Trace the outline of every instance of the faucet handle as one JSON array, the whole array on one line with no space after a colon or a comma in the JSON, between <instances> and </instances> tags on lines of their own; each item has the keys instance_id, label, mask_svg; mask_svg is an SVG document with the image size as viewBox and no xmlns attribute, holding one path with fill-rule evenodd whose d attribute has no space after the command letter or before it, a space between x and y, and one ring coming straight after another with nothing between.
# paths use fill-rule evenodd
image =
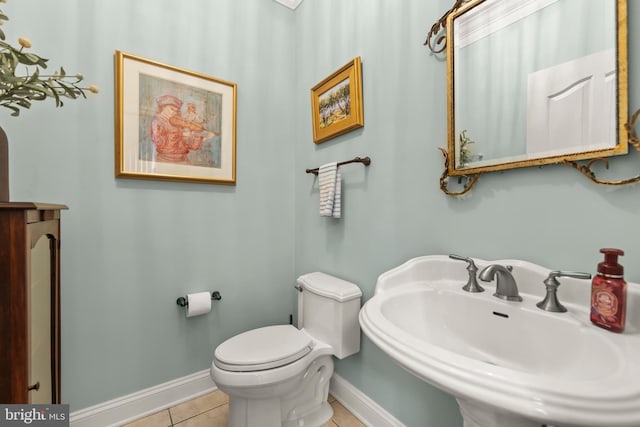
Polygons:
<instances>
[{"instance_id":1,"label":"faucet handle","mask_svg":"<svg viewBox=\"0 0 640 427\"><path fill-rule=\"evenodd\" d=\"M543 283L545 284L547 293L543 300L536 304L536 306L546 311L555 312L565 312L568 310L557 300L557 289L560 283L557 279L559 277L570 277L580 279L591 279L591 273L575 272L551 271Z\"/></svg>"},{"instance_id":2,"label":"faucet handle","mask_svg":"<svg viewBox=\"0 0 640 427\"><path fill-rule=\"evenodd\" d=\"M469 279L465 285L462 289L468 292L475 293L483 292L484 288L479 285L477 281L476 274L478 269L474 262L472 258L460 256L455 254L451 254L448 256L452 259L457 260L464 261L468 263L467 270L469 273Z\"/></svg>"},{"instance_id":3,"label":"faucet handle","mask_svg":"<svg viewBox=\"0 0 640 427\"><path fill-rule=\"evenodd\" d=\"M580 279L591 279L591 274L582 272L560 271L551 271L548 276L543 283L548 284L547 282L551 282L558 286L559 282L557 281L557 277L570 277Z\"/></svg>"}]
</instances>

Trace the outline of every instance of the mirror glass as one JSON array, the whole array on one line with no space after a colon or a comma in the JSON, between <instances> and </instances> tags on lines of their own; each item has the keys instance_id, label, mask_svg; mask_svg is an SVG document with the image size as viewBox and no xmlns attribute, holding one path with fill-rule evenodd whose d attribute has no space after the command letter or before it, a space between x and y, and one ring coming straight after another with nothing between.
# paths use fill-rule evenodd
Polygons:
<instances>
[{"instance_id":1,"label":"mirror glass","mask_svg":"<svg viewBox=\"0 0 640 427\"><path fill-rule=\"evenodd\" d=\"M458 175L622 154L628 151L628 138L624 125L627 120L627 101L626 0L475 0L467 3L447 17L448 136L449 175Z\"/></svg>"}]
</instances>

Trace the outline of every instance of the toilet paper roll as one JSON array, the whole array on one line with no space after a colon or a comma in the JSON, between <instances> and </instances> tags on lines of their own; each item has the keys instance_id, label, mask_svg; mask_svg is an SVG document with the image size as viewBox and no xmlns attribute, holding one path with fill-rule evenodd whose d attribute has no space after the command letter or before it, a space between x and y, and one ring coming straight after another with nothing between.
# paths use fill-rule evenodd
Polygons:
<instances>
[{"instance_id":1,"label":"toilet paper roll","mask_svg":"<svg viewBox=\"0 0 640 427\"><path fill-rule=\"evenodd\" d=\"M208 313L211 311L211 294L208 292L200 292L198 293L193 293L187 295L188 304L186 312L187 312L186 316L191 317L200 315Z\"/></svg>"}]
</instances>

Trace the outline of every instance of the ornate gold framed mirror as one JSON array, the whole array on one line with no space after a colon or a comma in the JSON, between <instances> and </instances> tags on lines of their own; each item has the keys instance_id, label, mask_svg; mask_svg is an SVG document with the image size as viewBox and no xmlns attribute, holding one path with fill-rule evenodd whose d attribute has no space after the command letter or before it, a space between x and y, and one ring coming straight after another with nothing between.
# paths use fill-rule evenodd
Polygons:
<instances>
[{"instance_id":1,"label":"ornate gold framed mirror","mask_svg":"<svg viewBox=\"0 0 640 427\"><path fill-rule=\"evenodd\" d=\"M448 138L441 188L448 194L465 194L481 173L524 167L560 163L570 164L596 182L609 183L596 180L589 167L575 162L590 159L600 159L628 152L628 143L638 143L628 122L627 34L627 0L457 0L452 8L433 26L425 43L435 54L446 51L447 69ZM457 193L446 191L448 176L466 177L463 192Z\"/></svg>"}]
</instances>

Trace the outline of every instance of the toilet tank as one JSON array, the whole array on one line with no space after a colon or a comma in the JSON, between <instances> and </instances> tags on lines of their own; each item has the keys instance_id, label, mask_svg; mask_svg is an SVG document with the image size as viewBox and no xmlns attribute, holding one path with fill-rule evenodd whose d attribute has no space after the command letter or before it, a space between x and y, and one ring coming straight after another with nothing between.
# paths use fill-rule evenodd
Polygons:
<instances>
[{"instance_id":1,"label":"toilet tank","mask_svg":"<svg viewBox=\"0 0 640 427\"><path fill-rule=\"evenodd\" d=\"M300 276L297 281L304 291L298 293L299 302L298 306L302 313L298 312L298 318L303 320L297 325L302 328L313 337L333 347L335 356L341 359L358 352L360 348L360 328L358 320L362 293L358 286L345 280L320 272L314 272Z\"/></svg>"}]
</instances>

